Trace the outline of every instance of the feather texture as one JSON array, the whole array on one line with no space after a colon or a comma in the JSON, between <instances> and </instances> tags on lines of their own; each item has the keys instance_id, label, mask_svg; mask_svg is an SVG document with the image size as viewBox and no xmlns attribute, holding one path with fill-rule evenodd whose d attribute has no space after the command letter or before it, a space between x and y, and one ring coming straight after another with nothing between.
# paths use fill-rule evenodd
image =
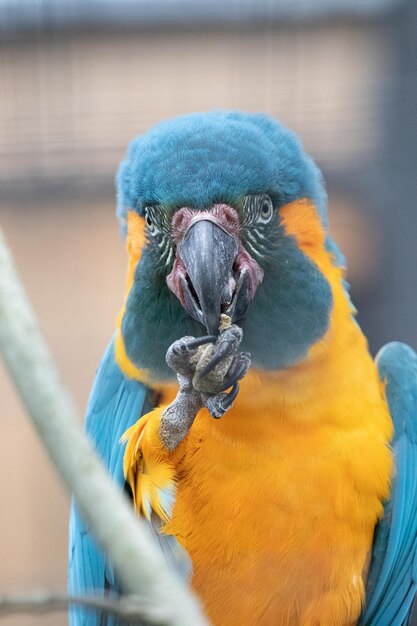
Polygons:
<instances>
[{"instance_id":1,"label":"feather texture","mask_svg":"<svg viewBox=\"0 0 417 626\"><path fill-rule=\"evenodd\" d=\"M372 558L367 585L366 608L360 622L360 626L408 626L413 603L417 590L417 357L414 351L406 345L398 343L390 343L382 349L377 358L378 371L385 386L386 395L394 426L393 450L395 457L395 470L391 488L390 497L385 506L384 515L376 530Z\"/></svg>"},{"instance_id":2,"label":"feather texture","mask_svg":"<svg viewBox=\"0 0 417 626\"><path fill-rule=\"evenodd\" d=\"M366 341L352 317L352 310L344 289L341 270L334 265L325 247L322 225L311 202L287 205L281 213L286 232L324 275L332 289L333 305L328 331L309 351L306 359L298 365L284 370L270 371L251 369L243 380L235 404L221 420L214 422L204 409L199 412L188 436L169 457L177 477L177 489L172 518L162 526L162 533L176 537L193 561L193 586L201 597L209 617L216 626L252 623L264 626L345 626L356 623L364 597L363 573L375 526L383 511L382 501L388 496L392 457L388 445L393 430L375 366L367 350ZM138 481L143 463L152 465L167 455L156 438L158 410L153 412L151 430L138 428L137 449L132 441L127 467L134 467L136 453ZM162 390L162 403L167 405L173 398L172 390Z\"/></svg>"},{"instance_id":3,"label":"feather texture","mask_svg":"<svg viewBox=\"0 0 417 626\"><path fill-rule=\"evenodd\" d=\"M343 260L327 229L326 197L320 173L292 133L267 116L233 111L190 115L162 123L132 142L118 175L118 214L124 229L128 221L129 268L126 301L119 318L116 339L104 357L90 401L86 427L115 479L123 485L121 435L128 430L124 468L136 509L147 518L171 567L184 575L190 573L189 553L193 564L193 584L215 626L253 623L262 626L347 626L356 624L365 600L364 581L374 530L379 519L367 587L366 607L360 626L408 626L416 590L417 480L417 369L415 353L399 344L386 347L378 359L379 375L354 316L342 270ZM164 359L169 345L181 336L203 333L168 289L165 274L149 238L143 250L145 206L158 205L167 223L180 206L204 209L222 201L241 209L244 195L269 193L276 211L275 230L261 240L249 232L246 242L254 254L261 246L264 280L243 321L244 349L251 350L253 367L242 381L238 398L222 420L214 422L204 409L199 412L189 434L173 452L166 451L159 436L159 421L164 407L154 407L147 385L157 387L163 406L174 400L176 390ZM74 508L71 522L70 587L73 592L118 587L111 569ZM72 626L96 624L86 611L73 610ZM390 495L392 426L387 401L395 426L393 446L396 464Z\"/></svg>"}]
</instances>

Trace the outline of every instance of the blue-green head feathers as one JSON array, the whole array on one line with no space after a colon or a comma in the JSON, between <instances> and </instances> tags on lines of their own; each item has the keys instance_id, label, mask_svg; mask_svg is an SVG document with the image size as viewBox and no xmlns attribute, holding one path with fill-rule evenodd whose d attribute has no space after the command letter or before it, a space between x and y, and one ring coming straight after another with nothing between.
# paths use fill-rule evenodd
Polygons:
<instances>
[{"instance_id":1,"label":"blue-green head feathers","mask_svg":"<svg viewBox=\"0 0 417 626\"><path fill-rule=\"evenodd\" d=\"M267 193L277 209L297 199L306 198L313 202L327 233L327 198L320 170L305 152L295 134L267 115L220 110L207 113L196 113L161 122L130 143L126 157L121 163L117 177L117 213L123 233L125 231L127 211L135 210L143 215L146 207L161 207L171 219L177 209L188 207L197 210L208 210L218 203L241 208L243 198ZM331 291L326 279L308 258L303 255L292 238L286 236L277 218L273 254L276 262L270 263L243 323L245 349L251 350L255 365L268 368L286 367L300 360L312 344L323 336L328 326L332 300ZM169 343L186 334L204 334L204 329L189 316L166 284L166 275L156 274L156 248L148 245L137 268L133 287L129 296L122 326L126 349L131 360L163 377L169 375L164 359ZM342 264L344 259L328 235L325 243L336 264Z\"/></svg>"},{"instance_id":2,"label":"blue-green head feathers","mask_svg":"<svg viewBox=\"0 0 417 626\"><path fill-rule=\"evenodd\" d=\"M147 204L160 203L173 207L188 205L205 208L216 202L235 202L247 194L268 193L281 205L302 197L310 198L315 204L324 224L327 225L326 209L327 199L320 171L312 160L304 151L295 134L267 115L246 113L238 111L215 111L208 113L196 113L161 122L146 133L131 142L126 159L121 163L117 179L118 191L118 201L117 212L123 226L125 222L127 209Z\"/></svg>"}]
</instances>

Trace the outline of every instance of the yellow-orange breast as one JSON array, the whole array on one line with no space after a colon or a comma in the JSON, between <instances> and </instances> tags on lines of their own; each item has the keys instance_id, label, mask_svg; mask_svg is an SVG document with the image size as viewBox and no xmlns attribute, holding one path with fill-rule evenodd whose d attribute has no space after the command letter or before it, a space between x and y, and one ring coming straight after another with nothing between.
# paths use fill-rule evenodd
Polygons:
<instances>
[{"instance_id":1,"label":"yellow-orange breast","mask_svg":"<svg viewBox=\"0 0 417 626\"><path fill-rule=\"evenodd\" d=\"M330 282L334 301L329 330L299 365L277 372L257 372L251 369L241 384L241 390L233 408L219 421L213 420L205 410L200 411L187 437L171 455L170 463L178 478L176 499L172 520L165 525L164 532L175 535L188 551L193 562L193 583L214 626L349 626L356 623L364 597L363 574L371 545L375 525L383 510L383 500L388 496L392 460L389 448L392 426L381 386L363 335L352 319L350 306L342 286L340 268L335 267L325 249L322 228L310 204L301 202L296 213L289 206L282 213L287 232L296 238L299 246L316 263ZM166 454L157 434L161 409L154 412L151 433L146 444L148 453L157 458ZM119 349L118 362L128 375L135 375L124 366L125 356ZM171 401L176 391L172 389L165 393L163 405Z\"/></svg>"},{"instance_id":2,"label":"yellow-orange breast","mask_svg":"<svg viewBox=\"0 0 417 626\"><path fill-rule=\"evenodd\" d=\"M187 438L174 453L179 487L173 517L164 532L173 533L189 552L193 563L193 583L214 626L252 625L267 626L345 626L356 622L364 597L363 574L371 544L375 525L383 510L382 502L388 494L392 459L389 448L392 426L375 366L367 351L366 342L358 327L344 316L343 325L334 311L334 326L327 339L328 346L314 346L307 362L283 372L269 373L251 371L243 381L235 406L219 421L214 421L204 409L198 415Z\"/></svg>"},{"instance_id":3,"label":"yellow-orange breast","mask_svg":"<svg viewBox=\"0 0 417 626\"><path fill-rule=\"evenodd\" d=\"M330 415L319 422L300 419L295 428L276 408L257 412L238 405L217 424L204 411L200 413L187 440L185 454L177 466L178 488L173 520L164 530L174 534L190 553L194 568L193 583L214 625L313 626L347 625L355 621L359 613L364 591L362 576L376 521L381 512L381 499L386 493L391 460L383 437L387 434L386 415L376 396L373 403L363 402L370 422L353 417L352 424L341 423Z\"/></svg>"}]
</instances>

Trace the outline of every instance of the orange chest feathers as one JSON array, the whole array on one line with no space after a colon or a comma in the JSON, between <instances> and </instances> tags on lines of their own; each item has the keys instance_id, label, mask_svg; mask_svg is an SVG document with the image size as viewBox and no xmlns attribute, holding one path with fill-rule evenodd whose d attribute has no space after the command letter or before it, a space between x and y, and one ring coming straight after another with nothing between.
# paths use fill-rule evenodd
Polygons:
<instances>
[{"instance_id":1,"label":"orange chest feathers","mask_svg":"<svg viewBox=\"0 0 417 626\"><path fill-rule=\"evenodd\" d=\"M164 532L175 535L188 552L193 564L193 583L213 626L351 626L356 623L364 598L364 581L375 525L382 514L384 498L388 497L392 462L389 444L392 434L392 425L381 386L364 338L351 316L351 308L342 285L342 271L333 265L324 247L324 233L311 204L300 202L296 212L289 206L282 213L286 230L329 280L333 296L333 307L329 328L325 336L310 349L306 359L298 365L278 372L257 371L252 368L243 380L235 405L219 420L213 420L203 408L198 415L187 437L175 451L175 471L178 481L172 520L165 525ZM175 389L163 397L164 406L174 398Z\"/></svg>"},{"instance_id":2,"label":"orange chest feathers","mask_svg":"<svg viewBox=\"0 0 417 626\"><path fill-rule=\"evenodd\" d=\"M262 626L325 626L354 624L357 618L364 598L363 572L366 566L375 524L382 512L381 502L388 492L391 459L387 444L390 434L390 422L376 387L375 395L343 406L342 398L321 407L322 419L317 422L319 408L298 406L299 416L287 415L278 404L255 411L252 402L240 403L217 423L202 410L194 424L178 467L178 490L173 519L164 531L176 536L190 554L193 564L193 585L200 596L209 617L214 625L256 624ZM258 381L249 379L242 390L242 401Z\"/></svg>"}]
</instances>

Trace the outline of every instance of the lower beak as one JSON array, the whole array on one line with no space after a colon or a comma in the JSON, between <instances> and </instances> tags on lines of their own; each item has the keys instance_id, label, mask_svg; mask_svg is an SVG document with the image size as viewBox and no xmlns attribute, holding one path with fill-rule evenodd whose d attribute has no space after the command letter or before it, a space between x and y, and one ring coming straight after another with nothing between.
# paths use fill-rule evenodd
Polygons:
<instances>
[{"instance_id":1,"label":"lower beak","mask_svg":"<svg viewBox=\"0 0 417 626\"><path fill-rule=\"evenodd\" d=\"M194 223L189 229L179 246L179 253L186 269L186 275L181 277L184 302L190 314L206 327L208 334L218 335L221 313L228 313L236 292L237 284L233 269L233 265L238 252L238 246L234 237L230 235L213 221L203 219Z\"/></svg>"}]
</instances>

